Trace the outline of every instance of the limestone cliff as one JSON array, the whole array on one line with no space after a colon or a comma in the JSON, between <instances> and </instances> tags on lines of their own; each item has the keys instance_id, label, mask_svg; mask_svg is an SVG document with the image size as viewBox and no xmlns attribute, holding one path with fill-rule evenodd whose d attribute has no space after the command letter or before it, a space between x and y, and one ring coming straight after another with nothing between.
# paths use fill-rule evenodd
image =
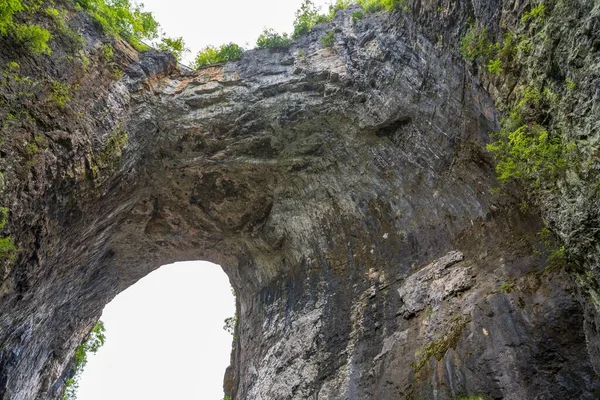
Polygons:
<instances>
[{"instance_id":1,"label":"limestone cliff","mask_svg":"<svg viewBox=\"0 0 600 400\"><path fill-rule=\"evenodd\" d=\"M3 89L2 204L11 210L4 234L12 237L19 251L4 261L0 284L0 399L59 399L74 351L94 324L106 302L160 265L181 260L208 260L222 265L236 291L238 316L231 366L225 375L225 392L235 399L454 399L473 394L493 399L597 399L599 394L596 312L567 269L547 267L548 248L537 235L544 225L538 211L521 210L522 191L514 186L497 195L493 161L485 146L511 99L503 97L504 86L462 59L457 48L470 20L484 22L497 37L530 6L527 1L458 1L446 4L415 0L398 13L376 13L354 22L350 10L339 12L331 24L321 25L283 50L251 50L238 62L204 68L192 73L180 73L169 55L151 52L139 54L123 43L106 38L85 14L72 9L69 24L84 34L87 66L73 64L58 42L52 55L33 60L20 56L20 74L37 78L31 97L18 96L29 83L6 72ZM542 205L542 215L569 215L552 226L573 226L577 216L594 223L597 203L587 203L584 217L557 201L554 208ZM577 118L596 136L593 88L582 88L578 100L588 105ZM589 25L586 35L598 33L597 4L583 1L573 23ZM74 90L69 102L61 104L50 81L60 79ZM4 65L20 53L9 43L0 42L0 60ZM598 246L593 236L578 255L589 260ZM319 38L333 29L336 43L324 49ZM6 124L12 107L28 111ZM115 49L114 59L107 60L106 44ZM581 64L591 72L597 64L585 59ZM547 45L561 54L560 43ZM588 55L598 58L597 46Z\"/></svg>"}]
</instances>

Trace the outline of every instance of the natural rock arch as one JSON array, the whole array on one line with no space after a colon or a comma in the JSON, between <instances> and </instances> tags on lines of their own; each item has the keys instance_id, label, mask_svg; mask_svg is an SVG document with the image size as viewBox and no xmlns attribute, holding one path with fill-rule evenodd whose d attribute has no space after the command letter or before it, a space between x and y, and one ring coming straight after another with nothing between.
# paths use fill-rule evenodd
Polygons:
<instances>
[{"instance_id":1,"label":"natural rock arch","mask_svg":"<svg viewBox=\"0 0 600 400\"><path fill-rule=\"evenodd\" d=\"M95 182L74 213L67 198L56 197L52 226L37 251L35 265L46 265L42 272L27 269L16 274L0 308L1 392L4 399L58 398L68 360L110 298L162 264L180 260L202 259L222 265L237 293L238 322L231 369L226 373L225 389L235 399L307 399L434 398L450 399L465 394L485 394L495 398L530 398L535 396L592 397L599 393L583 338L581 306L566 292L571 282L563 276L543 277L544 257L533 252L540 221L517 210L512 196L493 197L494 172L483 145L496 125L496 114L488 95L457 56L432 44L407 17L401 14L356 27L347 14L338 18L335 48L321 48L317 40L325 28L319 28L287 50L249 52L241 62L209 67L188 75L173 72L164 55L149 55L130 67L125 78L111 88L105 102L105 122L112 133L101 137L100 163L86 169Z\"/></svg>"}]
</instances>

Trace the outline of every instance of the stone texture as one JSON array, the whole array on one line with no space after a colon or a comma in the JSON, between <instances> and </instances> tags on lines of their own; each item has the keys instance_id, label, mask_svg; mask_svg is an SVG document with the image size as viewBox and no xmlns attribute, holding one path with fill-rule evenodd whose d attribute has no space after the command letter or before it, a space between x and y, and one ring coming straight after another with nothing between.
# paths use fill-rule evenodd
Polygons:
<instances>
[{"instance_id":1,"label":"stone texture","mask_svg":"<svg viewBox=\"0 0 600 400\"><path fill-rule=\"evenodd\" d=\"M353 24L350 10L338 14L331 25L321 25L286 49L250 51L238 62L204 68L191 74L175 72L173 60L164 54L148 53L140 56L117 42L125 74L120 80L103 75L101 60L71 110L53 111L46 121L18 134L29 137L41 132L50 144L30 162L20 157L16 132L3 145L4 190L1 201L12 209L8 229L21 250L15 260L5 262L0 291L0 399L59 399L63 382L69 374L69 360L109 300L155 268L172 261L199 259L221 264L237 293L238 321L225 390L234 399L453 399L467 394L494 399L594 399L600 397L600 385L589 350L592 311L575 297L576 285L565 271L547 271L545 250L537 234L542 226L540 217L520 211L518 190L498 197L489 191L496 186L492 161L483 146L498 123L494 103L479 79L455 52L455 46L470 15L495 25L510 2L454 2L437 9L427 1L411 3L411 13L375 14ZM88 52L93 56L101 43L100 35L84 16L78 17L89 36ZM321 48L319 38L332 29L336 39L333 48ZM28 106L41 119L46 111L36 102Z\"/></svg>"}]
</instances>

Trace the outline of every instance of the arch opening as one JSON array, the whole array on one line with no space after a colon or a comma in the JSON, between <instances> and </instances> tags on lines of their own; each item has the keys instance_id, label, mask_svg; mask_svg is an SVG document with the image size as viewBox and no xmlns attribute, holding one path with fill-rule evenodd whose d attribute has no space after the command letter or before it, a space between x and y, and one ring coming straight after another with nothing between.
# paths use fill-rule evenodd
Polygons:
<instances>
[{"instance_id":1,"label":"arch opening","mask_svg":"<svg viewBox=\"0 0 600 400\"><path fill-rule=\"evenodd\" d=\"M166 265L151 273L121 293L104 308L102 319L106 328L106 343L96 354L91 354L78 382L77 400L86 400L143 398L148 400L169 398L186 399L223 399L223 377L230 360L232 336L223 329L224 320L235 315L235 301L228 278L219 265L200 261L190 261Z\"/></svg>"}]
</instances>

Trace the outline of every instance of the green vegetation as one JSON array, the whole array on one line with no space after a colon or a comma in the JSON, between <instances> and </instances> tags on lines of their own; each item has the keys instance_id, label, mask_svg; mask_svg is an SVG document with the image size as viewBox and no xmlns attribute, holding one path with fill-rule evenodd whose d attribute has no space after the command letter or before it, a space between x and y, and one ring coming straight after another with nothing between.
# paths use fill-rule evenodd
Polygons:
<instances>
[{"instance_id":1,"label":"green vegetation","mask_svg":"<svg viewBox=\"0 0 600 400\"><path fill-rule=\"evenodd\" d=\"M158 31L159 25L151 13L143 10L143 6L133 4L128 0L77 0L77 3L84 9L101 25L105 32L118 36L126 40L134 46L139 49L143 48L141 41L154 39L158 37Z\"/></svg>"},{"instance_id":2,"label":"green vegetation","mask_svg":"<svg viewBox=\"0 0 600 400\"><path fill-rule=\"evenodd\" d=\"M327 15L321 14L319 8L310 0L304 0L300 7L300 9L296 11L294 24L292 38L297 38L311 31L313 27L321 23L329 21L329 17Z\"/></svg>"},{"instance_id":3,"label":"green vegetation","mask_svg":"<svg viewBox=\"0 0 600 400\"><path fill-rule=\"evenodd\" d=\"M560 246L560 247L552 249L548 257L548 267L546 268L553 269L559 269L563 267L567 264L567 250L565 246Z\"/></svg>"},{"instance_id":4,"label":"green vegetation","mask_svg":"<svg viewBox=\"0 0 600 400\"><path fill-rule=\"evenodd\" d=\"M185 46L185 43L182 37L175 38L163 37L158 45L158 50L171 52L175 57L177 61L181 61L183 54L188 51Z\"/></svg>"},{"instance_id":5,"label":"green vegetation","mask_svg":"<svg viewBox=\"0 0 600 400\"><path fill-rule=\"evenodd\" d=\"M0 11L0 36L9 36L26 48L33 54L50 54L51 50L47 43L51 37L50 31L39 25L35 24L25 24L16 22L14 18L17 14L24 12L36 12L40 7L40 3L33 0L4 0L4 4Z\"/></svg>"},{"instance_id":6,"label":"green vegetation","mask_svg":"<svg viewBox=\"0 0 600 400\"><path fill-rule=\"evenodd\" d=\"M563 174L569 164L574 152L573 145L565 144L558 135L553 135L544 127L536 121L538 109L546 104L556 100L556 96L548 90L542 92L534 86L529 86L522 89L517 103L502 121L500 131L493 135L495 141L487 145L487 149L494 155L497 161L496 171L501 182L506 183L512 180L520 181L533 190L533 195L544 189L545 185L552 184Z\"/></svg>"},{"instance_id":7,"label":"green vegetation","mask_svg":"<svg viewBox=\"0 0 600 400\"><path fill-rule=\"evenodd\" d=\"M565 140L561 129L552 123L553 113L560 109L563 98L559 93L575 89L575 83L567 77L563 84L553 85L542 78L529 80L526 85L517 85L511 94L509 106L501 123L500 131L492 135L493 141L487 147L497 160L496 169L499 180L504 184L513 181L523 184L528 190L528 197L535 203L541 194L556 189L557 182L570 167L578 168L576 161L578 156L574 144ZM505 34L500 42L491 43L487 29L475 23L469 27L460 44L461 55L468 61L475 61L487 67L483 71L491 75L518 76L525 63L529 62L532 49L536 41L545 40L543 35L534 33L541 27L530 23L534 21L543 21L546 10L544 4L538 4L522 15L521 24Z\"/></svg>"},{"instance_id":8,"label":"green vegetation","mask_svg":"<svg viewBox=\"0 0 600 400\"><path fill-rule=\"evenodd\" d=\"M328 14L322 14L319 9L311 0L304 0L299 10L296 11L292 38L297 38L311 31L318 24L330 21L333 19L337 11L348 8L353 2L349 0L337 0L334 4L330 5ZM385 10L391 12L400 7L405 10L407 9L407 0L358 0L357 3L362 6L365 12L370 13ZM365 16L362 11L355 11L352 16L353 21L361 19Z\"/></svg>"},{"instance_id":9,"label":"green vegetation","mask_svg":"<svg viewBox=\"0 0 600 400\"><path fill-rule=\"evenodd\" d=\"M50 54L51 50L47 43L50 40L51 36L50 32L46 29L34 24L33 25L21 24L15 27L14 31L14 35L17 41L29 49L34 54Z\"/></svg>"},{"instance_id":10,"label":"green vegetation","mask_svg":"<svg viewBox=\"0 0 600 400\"><path fill-rule=\"evenodd\" d=\"M544 4L538 4L538 5L534 7L529 11L524 13L521 19L521 21L523 24L530 20L534 20L543 18L545 12L545 8Z\"/></svg>"},{"instance_id":11,"label":"green vegetation","mask_svg":"<svg viewBox=\"0 0 600 400\"><path fill-rule=\"evenodd\" d=\"M76 350L74 358L74 368L75 372L72 378L68 379L65 383L65 391L62 400L75 400L78 387L78 381L84 368L87 363L89 354L95 354L104 345L105 339L105 328L102 321L98 321L90 333L81 345Z\"/></svg>"},{"instance_id":12,"label":"green vegetation","mask_svg":"<svg viewBox=\"0 0 600 400\"><path fill-rule=\"evenodd\" d=\"M109 44L103 44L100 48L100 52L104 61L108 62L112 61L112 60L114 56L114 52L113 47Z\"/></svg>"},{"instance_id":13,"label":"green vegetation","mask_svg":"<svg viewBox=\"0 0 600 400\"><path fill-rule=\"evenodd\" d=\"M451 348L455 348L463 332L471 320L471 316L467 314L465 315L456 315L449 323L446 330L440 338L434 341L429 343L425 346L417 351L415 355L417 359L411 365L415 373L420 371L431 357L435 357L438 361L442 359L446 353Z\"/></svg>"},{"instance_id":14,"label":"green vegetation","mask_svg":"<svg viewBox=\"0 0 600 400\"><path fill-rule=\"evenodd\" d=\"M577 86L577 85L571 78L567 77L564 84L565 88L570 91L574 90Z\"/></svg>"},{"instance_id":15,"label":"green vegetation","mask_svg":"<svg viewBox=\"0 0 600 400\"><path fill-rule=\"evenodd\" d=\"M23 5L20 0L4 0L4 4L2 8L0 8L0 35L5 35L10 32L14 25L13 16L17 13L23 11Z\"/></svg>"},{"instance_id":16,"label":"green vegetation","mask_svg":"<svg viewBox=\"0 0 600 400\"><path fill-rule=\"evenodd\" d=\"M44 2L37 0L4 0L5 4L0 10L0 35L10 37L33 54L51 54L49 43L53 36L48 28L54 28L54 33L66 38L77 47L81 47L83 40L81 36L67 27L65 20L68 11L56 8L53 1L51 7L43 6ZM102 27L106 33L120 37L126 40L139 50L145 49L142 40L151 40L157 38L159 25L150 12L144 11L141 5L132 4L129 0L76 0L77 5L87 11ZM158 47L175 52L183 51L183 44L180 38L176 39L164 38ZM17 22L24 19L42 21L35 24Z\"/></svg>"},{"instance_id":17,"label":"green vegetation","mask_svg":"<svg viewBox=\"0 0 600 400\"><path fill-rule=\"evenodd\" d=\"M68 103L71 101L71 92L74 87L68 84L64 84L58 81L52 81L51 96L52 100L60 107L64 107Z\"/></svg>"},{"instance_id":18,"label":"green vegetation","mask_svg":"<svg viewBox=\"0 0 600 400\"><path fill-rule=\"evenodd\" d=\"M129 145L129 137L127 131L120 127L111 133L106 144L96 157L96 164L93 169L97 173L103 170L113 172L118 169L123 151Z\"/></svg>"},{"instance_id":19,"label":"green vegetation","mask_svg":"<svg viewBox=\"0 0 600 400\"><path fill-rule=\"evenodd\" d=\"M233 317L229 317L224 320L224 324L223 329L229 333L233 336L235 341L235 328L238 321L238 318L237 309ZM234 298L236 297L236 293L233 287L231 289L232 294Z\"/></svg>"},{"instance_id":20,"label":"green vegetation","mask_svg":"<svg viewBox=\"0 0 600 400\"><path fill-rule=\"evenodd\" d=\"M11 259L15 256L16 252L16 247L13 240L9 235L8 237L0 237L0 261L7 259ZM0 230L4 229L7 222L9 209L5 207L0 207Z\"/></svg>"},{"instance_id":21,"label":"green vegetation","mask_svg":"<svg viewBox=\"0 0 600 400\"><path fill-rule=\"evenodd\" d=\"M473 61L479 57L487 58L493 52L493 47L488 38L487 27L482 27L478 25L471 25L461 40L460 49L462 56L469 61Z\"/></svg>"},{"instance_id":22,"label":"green vegetation","mask_svg":"<svg viewBox=\"0 0 600 400\"><path fill-rule=\"evenodd\" d=\"M27 142L25 146L26 153L30 156L34 156L43 153L45 149L49 146L46 137L42 134L37 134L31 142Z\"/></svg>"},{"instance_id":23,"label":"green vegetation","mask_svg":"<svg viewBox=\"0 0 600 400\"><path fill-rule=\"evenodd\" d=\"M237 322L237 315L236 313L233 317L229 317L224 320L224 324L223 329L227 332L233 336L234 334L235 326Z\"/></svg>"},{"instance_id":24,"label":"green vegetation","mask_svg":"<svg viewBox=\"0 0 600 400\"><path fill-rule=\"evenodd\" d=\"M355 22L364 18L364 14L363 12L359 10L352 13L352 21Z\"/></svg>"},{"instance_id":25,"label":"green vegetation","mask_svg":"<svg viewBox=\"0 0 600 400\"><path fill-rule=\"evenodd\" d=\"M515 290L515 284L514 282L506 281L507 282L503 282L499 287L499 292L508 294Z\"/></svg>"},{"instance_id":26,"label":"green vegetation","mask_svg":"<svg viewBox=\"0 0 600 400\"><path fill-rule=\"evenodd\" d=\"M84 9L101 25L105 32L122 38L126 40L138 50L146 50L148 47L143 42L159 38L159 24L151 13L143 10L143 5L139 5L128 0L77 0L77 3ZM184 41L182 37L172 38L162 36L156 46L158 50L171 52L175 57L179 61L186 50Z\"/></svg>"},{"instance_id":27,"label":"green vegetation","mask_svg":"<svg viewBox=\"0 0 600 400\"><path fill-rule=\"evenodd\" d=\"M334 31L329 31L324 35L322 36L320 41L323 47L328 48L333 47L335 40Z\"/></svg>"},{"instance_id":28,"label":"green vegetation","mask_svg":"<svg viewBox=\"0 0 600 400\"><path fill-rule=\"evenodd\" d=\"M336 2L330 5L329 8L329 20L332 20L335 16L336 12L341 10L346 9L351 5L353 4L353 1L349 0L336 0Z\"/></svg>"},{"instance_id":29,"label":"green vegetation","mask_svg":"<svg viewBox=\"0 0 600 400\"><path fill-rule=\"evenodd\" d=\"M201 50L196 57L194 65L197 68L208 65L238 60L242 57L244 50L243 48L234 43L231 43L222 45L218 48L213 46L208 46Z\"/></svg>"},{"instance_id":30,"label":"green vegetation","mask_svg":"<svg viewBox=\"0 0 600 400\"><path fill-rule=\"evenodd\" d=\"M285 47L289 46L292 42L292 38L286 33L280 34L276 32L272 29L265 29L258 38L256 44L257 48L262 49L268 48L269 49L276 49Z\"/></svg>"},{"instance_id":31,"label":"green vegetation","mask_svg":"<svg viewBox=\"0 0 600 400\"><path fill-rule=\"evenodd\" d=\"M456 400L485 400L485 398L481 396L463 396L461 397L460 397Z\"/></svg>"},{"instance_id":32,"label":"green vegetation","mask_svg":"<svg viewBox=\"0 0 600 400\"><path fill-rule=\"evenodd\" d=\"M498 75L499 74L503 71L502 66L502 61L499 59L493 59L488 62L487 68L489 73L494 75Z\"/></svg>"},{"instance_id":33,"label":"green vegetation","mask_svg":"<svg viewBox=\"0 0 600 400\"><path fill-rule=\"evenodd\" d=\"M496 170L500 181L505 183L511 180L521 181L536 189L540 188L544 183L555 179L564 171L567 165L566 155L568 148L564 147L560 138L553 137L541 126L535 123L524 123L521 119L513 120L514 116L503 120L501 131L493 135L496 141L487 145L487 149L496 157L497 163Z\"/></svg>"},{"instance_id":34,"label":"green vegetation","mask_svg":"<svg viewBox=\"0 0 600 400\"><path fill-rule=\"evenodd\" d=\"M358 0L357 3L361 5L366 12L370 13L384 10L390 12L395 11L399 7L406 11L408 6L407 0Z\"/></svg>"}]
</instances>

